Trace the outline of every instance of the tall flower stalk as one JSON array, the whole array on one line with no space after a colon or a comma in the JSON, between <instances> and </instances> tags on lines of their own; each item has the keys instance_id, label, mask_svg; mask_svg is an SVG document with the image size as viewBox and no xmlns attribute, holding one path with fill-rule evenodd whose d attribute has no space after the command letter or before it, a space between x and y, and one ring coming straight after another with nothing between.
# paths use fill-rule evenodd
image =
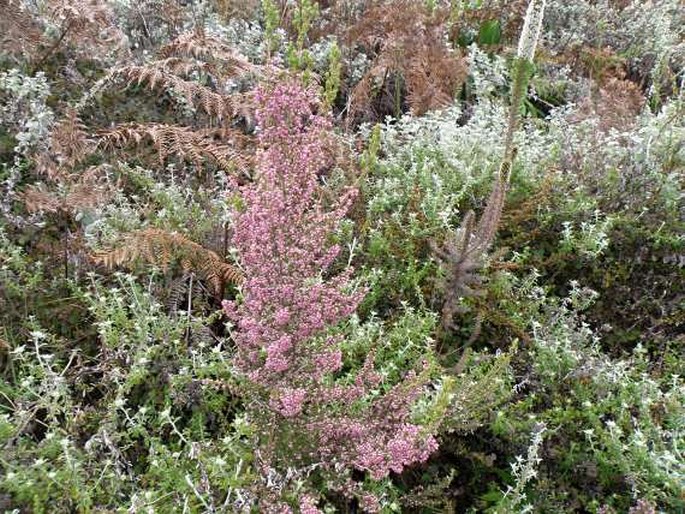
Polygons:
<instances>
[{"instance_id":1,"label":"tall flower stalk","mask_svg":"<svg viewBox=\"0 0 685 514\"><path fill-rule=\"evenodd\" d=\"M513 70L513 81L511 91L509 114L505 135L505 149L495 185L488 199L485 211L478 226L484 230L485 236L479 237L482 241L480 246L488 249L494 239L504 205L508 185L510 180L512 167L516 152L513 140L515 134L519 127L521 107L525 98L529 82L533 72L533 60L542 29L546 0L531 0L528 6L519 40L517 54L514 59Z\"/></svg>"},{"instance_id":2,"label":"tall flower stalk","mask_svg":"<svg viewBox=\"0 0 685 514\"><path fill-rule=\"evenodd\" d=\"M515 155L514 136L519 127L521 106L524 101L529 81L532 74L534 53L541 33L546 0L531 0L527 10L513 67L513 81L511 90L510 105L504 140L505 146L504 153L493 188L488 198L482 216L477 221L473 211L466 214L454 238L446 242L443 248L433 246L434 253L445 271L444 289L445 293L445 300L443 304L441 324L443 329L450 330L454 328L454 316L463 309L461 303L462 297L478 295L477 289L481 283L480 270L495 239L503 210ZM474 334L480 333L478 326Z\"/></svg>"},{"instance_id":3,"label":"tall flower stalk","mask_svg":"<svg viewBox=\"0 0 685 514\"><path fill-rule=\"evenodd\" d=\"M510 172L514 157L514 152L513 138L520 121L520 111L532 73L534 54L540 37L546 4L546 0L531 0L528 6L519 40L517 54L514 60L510 108L505 137L505 151L500 170L499 178L501 182L508 183L510 176Z\"/></svg>"}]
</instances>

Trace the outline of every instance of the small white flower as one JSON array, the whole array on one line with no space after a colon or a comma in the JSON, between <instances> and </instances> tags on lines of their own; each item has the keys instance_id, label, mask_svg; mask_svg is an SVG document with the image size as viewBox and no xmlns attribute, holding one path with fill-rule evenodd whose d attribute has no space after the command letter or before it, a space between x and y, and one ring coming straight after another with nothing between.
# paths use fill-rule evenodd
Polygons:
<instances>
[{"instance_id":1,"label":"small white flower","mask_svg":"<svg viewBox=\"0 0 685 514\"><path fill-rule=\"evenodd\" d=\"M47 338L47 334L44 332L39 330L35 330L30 333L32 339L38 341L42 340Z\"/></svg>"}]
</instances>

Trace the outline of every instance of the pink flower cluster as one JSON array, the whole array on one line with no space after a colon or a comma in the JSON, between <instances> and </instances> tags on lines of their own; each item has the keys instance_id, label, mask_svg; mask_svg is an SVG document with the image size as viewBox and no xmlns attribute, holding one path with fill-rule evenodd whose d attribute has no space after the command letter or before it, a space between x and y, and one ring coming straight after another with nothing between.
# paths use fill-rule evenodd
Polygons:
<instances>
[{"instance_id":1,"label":"pink flower cluster","mask_svg":"<svg viewBox=\"0 0 685 514\"><path fill-rule=\"evenodd\" d=\"M271 404L284 415L292 416L294 411L283 400L293 386L307 385L312 375L322 380L324 372L336 372L342 364L336 341L329 338L315 339L327 328L335 325L355 311L362 294L349 291L349 271L324 282L322 275L339 255L339 246L326 244L354 198L354 190L345 191L336 204L327 209L322 206L318 176L332 162L326 150L332 143L330 119L312 112L317 103L315 92L303 88L294 81L280 83L270 90L263 88L256 92L260 150L255 182L241 191L247 209L237 213L233 242L238 251L247 278L243 288L244 296L242 303L224 302L224 310L238 325L238 366L256 383L268 388L276 399Z\"/></svg>"},{"instance_id":2,"label":"pink flower cluster","mask_svg":"<svg viewBox=\"0 0 685 514\"><path fill-rule=\"evenodd\" d=\"M390 471L401 473L404 467L419 462L424 462L437 448L437 442L431 434L423 434L420 427L410 422L411 407L421 392L421 386L425 380L411 371L404 380L382 396L373 400L359 417L335 417L311 422L309 427L315 429L319 435L319 451L326 460L350 465L357 469L367 471L373 479L379 480L387 476ZM347 388L347 393L354 395L359 393L361 384L357 382L354 386ZM367 384L377 382L378 378L372 374L366 377ZM348 400L352 397L343 395Z\"/></svg>"},{"instance_id":3,"label":"pink flower cluster","mask_svg":"<svg viewBox=\"0 0 685 514\"><path fill-rule=\"evenodd\" d=\"M253 418L261 424L260 454L270 461L270 466L290 466L294 462L317 465L320 469L358 468L377 480L416 462L425 461L436 446L435 440L410 421L410 411L424 384L414 373L383 396L370 400L365 400L380 381L371 354L352 384L341 385L327 379L341 370L343 363L340 338L325 333L355 311L364 293L351 290L350 269L332 277L325 275L341 250L330 241L357 193L350 189L339 195L337 201L325 203L318 176L332 165L334 141L330 118L316 113L317 93L291 80L258 89L256 96L260 150L257 157L257 173L253 183L241 189L244 208L236 210L233 241L246 276L240 301L224 301L224 311L237 325L234 336L237 347L236 365L254 387ZM301 497L301 511L318 512L313 497ZM374 504L369 496L364 502Z\"/></svg>"},{"instance_id":4,"label":"pink flower cluster","mask_svg":"<svg viewBox=\"0 0 685 514\"><path fill-rule=\"evenodd\" d=\"M296 389L288 388L283 388L280 392L280 398L272 398L271 404L273 408L285 417L292 417L298 415L301 411L306 395L306 391L300 388Z\"/></svg>"},{"instance_id":5,"label":"pink flower cluster","mask_svg":"<svg viewBox=\"0 0 685 514\"><path fill-rule=\"evenodd\" d=\"M303 495L300 499L299 503L300 509L301 514L318 514L321 512L316 506L316 500L312 496L308 495Z\"/></svg>"}]
</instances>

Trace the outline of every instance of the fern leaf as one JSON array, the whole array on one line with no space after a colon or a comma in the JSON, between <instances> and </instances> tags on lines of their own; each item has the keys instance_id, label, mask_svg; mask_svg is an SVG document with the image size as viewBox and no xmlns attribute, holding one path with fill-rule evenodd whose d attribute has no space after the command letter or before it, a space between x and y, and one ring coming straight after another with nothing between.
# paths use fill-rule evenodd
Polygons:
<instances>
[{"instance_id":1,"label":"fern leaf","mask_svg":"<svg viewBox=\"0 0 685 514\"><path fill-rule=\"evenodd\" d=\"M207 131L196 131L188 127L153 123L143 124L129 123L120 125L112 129L98 131L98 148L105 151L115 151L120 150L132 144L141 145L145 140L149 140L157 151L160 163L164 162L171 156L177 156L182 159L187 159L198 165L205 157L211 159L224 169L229 170L236 169L242 173L247 173L249 168L249 158L240 151L232 146L217 142L213 139L213 132ZM233 141L240 141L242 136L233 130ZM223 136L229 139L230 129L222 131Z\"/></svg>"},{"instance_id":2,"label":"fern leaf","mask_svg":"<svg viewBox=\"0 0 685 514\"><path fill-rule=\"evenodd\" d=\"M203 280L209 283L215 295L221 295L225 285L229 283L238 284L242 282L242 273L235 267L225 262L219 255L212 251L176 232L169 232L157 229L145 229L132 233L125 237L121 245L111 250L99 253L95 256L96 260L111 268L118 266L130 268L139 262L156 265L165 270L174 262L178 263L185 273L194 273Z\"/></svg>"}]
</instances>

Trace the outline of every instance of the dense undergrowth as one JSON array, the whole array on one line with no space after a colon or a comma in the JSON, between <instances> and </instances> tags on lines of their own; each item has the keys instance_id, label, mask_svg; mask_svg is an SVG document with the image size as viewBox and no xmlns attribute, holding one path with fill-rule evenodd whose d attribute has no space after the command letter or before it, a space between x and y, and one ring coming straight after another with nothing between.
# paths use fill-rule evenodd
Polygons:
<instances>
[{"instance_id":1,"label":"dense undergrowth","mask_svg":"<svg viewBox=\"0 0 685 514\"><path fill-rule=\"evenodd\" d=\"M349 512L622 513L685 512L685 287L685 91L685 9L679 0L630 1L254 0L175 1L0 0L0 512Z\"/></svg>"}]
</instances>

